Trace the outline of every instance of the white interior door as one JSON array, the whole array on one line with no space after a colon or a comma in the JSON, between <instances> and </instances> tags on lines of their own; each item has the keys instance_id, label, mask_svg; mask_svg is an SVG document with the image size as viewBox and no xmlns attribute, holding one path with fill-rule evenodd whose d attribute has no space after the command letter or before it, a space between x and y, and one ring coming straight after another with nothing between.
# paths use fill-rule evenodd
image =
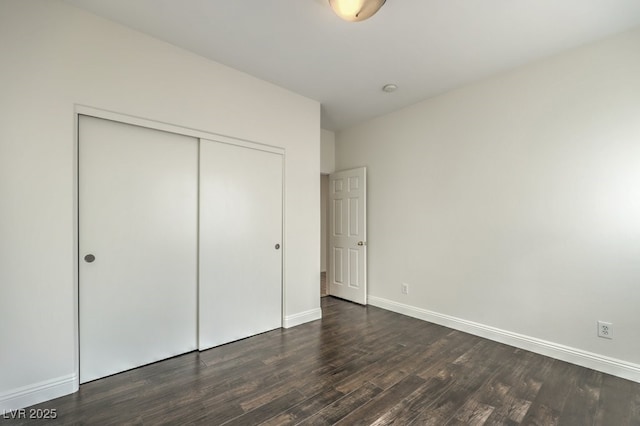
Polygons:
<instances>
[{"instance_id":1,"label":"white interior door","mask_svg":"<svg viewBox=\"0 0 640 426\"><path fill-rule=\"evenodd\" d=\"M367 255L366 222L366 167L350 170L337 172L330 175L329 191L330 203L330 222L329 227L330 233L329 278L329 294L361 304L367 304L367 284L366 269Z\"/></svg>"},{"instance_id":2,"label":"white interior door","mask_svg":"<svg viewBox=\"0 0 640 426\"><path fill-rule=\"evenodd\" d=\"M79 122L79 282L80 382L85 382L196 349L197 345L197 139L131 125L81 115Z\"/></svg>"},{"instance_id":3,"label":"white interior door","mask_svg":"<svg viewBox=\"0 0 640 426\"><path fill-rule=\"evenodd\" d=\"M201 140L200 151L200 230L199 275L199 348L202 350L281 327L282 323L282 210L283 160L282 155L213 141Z\"/></svg>"}]
</instances>

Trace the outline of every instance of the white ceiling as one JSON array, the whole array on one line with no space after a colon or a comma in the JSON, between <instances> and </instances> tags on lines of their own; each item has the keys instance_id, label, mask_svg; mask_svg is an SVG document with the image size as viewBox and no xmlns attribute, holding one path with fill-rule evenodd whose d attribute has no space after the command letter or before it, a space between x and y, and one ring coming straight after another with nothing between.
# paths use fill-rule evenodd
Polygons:
<instances>
[{"instance_id":1,"label":"white ceiling","mask_svg":"<svg viewBox=\"0 0 640 426\"><path fill-rule=\"evenodd\" d=\"M373 18L359 23L348 23L335 16L325 0L65 0L99 15L321 102L323 128L338 130L403 107L470 82L640 25L640 0L389 0ZM400 87L394 94L384 93L381 89L385 83L395 83Z\"/></svg>"}]
</instances>

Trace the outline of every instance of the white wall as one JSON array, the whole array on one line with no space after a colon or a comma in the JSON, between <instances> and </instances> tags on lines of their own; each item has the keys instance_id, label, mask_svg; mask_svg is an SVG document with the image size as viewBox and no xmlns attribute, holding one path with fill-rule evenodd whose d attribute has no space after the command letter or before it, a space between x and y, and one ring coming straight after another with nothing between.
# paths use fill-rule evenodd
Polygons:
<instances>
[{"instance_id":1,"label":"white wall","mask_svg":"<svg viewBox=\"0 0 640 426\"><path fill-rule=\"evenodd\" d=\"M640 381L640 120L640 29L453 91L337 134L337 169L368 165L368 237L370 302L378 305L494 338ZM614 323L615 338L608 341L595 336L597 319ZM402 281L410 284L410 295L403 296L400 290Z\"/></svg>"},{"instance_id":2,"label":"white wall","mask_svg":"<svg viewBox=\"0 0 640 426\"><path fill-rule=\"evenodd\" d=\"M321 162L320 169L321 173L328 174L335 172L335 133L329 130L321 129L321 156L320 160Z\"/></svg>"},{"instance_id":3,"label":"white wall","mask_svg":"<svg viewBox=\"0 0 640 426\"><path fill-rule=\"evenodd\" d=\"M335 133L329 130L321 129L320 158L320 170L322 174L332 174L335 170ZM328 195L328 178L322 175L321 182L321 271L327 271L327 259L328 249L327 245L328 237L327 207Z\"/></svg>"},{"instance_id":4,"label":"white wall","mask_svg":"<svg viewBox=\"0 0 640 426\"><path fill-rule=\"evenodd\" d=\"M2 299L0 314L0 409L15 408L76 389L77 371L75 252L75 209L74 104L81 104L186 127L245 139L286 148L285 265L285 304L286 326L313 319L320 316L318 284L320 249L319 174L320 108L318 103L252 77L109 22L62 3L49 0L2 0L0 7L0 184L0 292Z\"/></svg>"}]
</instances>

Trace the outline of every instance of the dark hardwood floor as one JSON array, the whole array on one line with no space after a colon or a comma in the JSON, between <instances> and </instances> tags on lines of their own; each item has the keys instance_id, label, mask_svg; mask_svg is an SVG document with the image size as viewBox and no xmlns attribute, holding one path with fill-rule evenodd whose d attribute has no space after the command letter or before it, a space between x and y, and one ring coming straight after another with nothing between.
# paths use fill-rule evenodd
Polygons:
<instances>
[{"instance_id":1,"label":"dark hardwood floor","mask_svg":"<svg viewBox=\"0 0 640 426\"><path fill-rule=\"evenodd\" d=\"M57 410L57 419L4 421L19 424L115 424L300 425L384 425L605 425L609 426L640 425L640 384L632 382L373 307L363 307L330 297L322 298L323 320L290 329L274 331L199 353L191 353L82 385L79 392L32 407Z\"/></svg>"}]
</instances>

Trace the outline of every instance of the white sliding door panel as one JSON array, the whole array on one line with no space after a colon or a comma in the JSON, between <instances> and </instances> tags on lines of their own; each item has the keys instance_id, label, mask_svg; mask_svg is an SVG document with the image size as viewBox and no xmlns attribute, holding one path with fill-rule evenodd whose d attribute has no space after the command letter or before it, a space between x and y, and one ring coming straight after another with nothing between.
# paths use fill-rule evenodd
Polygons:
<instances>
[{"instance_id":1,"label":"white sliding door panel","mask_svg":"<svg viewBox=\"0 0 640 426\"><path fill-rule=\"evenodd\" d=\"M331 254L329 261L329 272L328 277L330 294L339 297L361 304L367 304L367 288L366 265L367 260L366 231L366 168L360 168L351 170L337 172L330 175L329 189L330 197L330 233L329 242Z\"/></svg>"},{"instance_id":2,"label":"white sliding door panel","mask_svg":"<svg viewBox=\"0 0 640 426\"><path fill-rule=\"evenodd\" d=\"M198 141L194 138L86 116L79 116L79 273L80 381L85 382L196 349L197 345L197 235Z\"/></svg>"},{"instance_id":3,"label":"white sliding door panel","mask_svg":"<svg viewBox=\"0 0 640 426\"><path fill-rule=\"evenodd\" d=\"M200 152L200 226L199 289L199 346L202 350L281 327L282 319L282 210L283 155L201 139Z\"/></svg>"}]
</instances>

